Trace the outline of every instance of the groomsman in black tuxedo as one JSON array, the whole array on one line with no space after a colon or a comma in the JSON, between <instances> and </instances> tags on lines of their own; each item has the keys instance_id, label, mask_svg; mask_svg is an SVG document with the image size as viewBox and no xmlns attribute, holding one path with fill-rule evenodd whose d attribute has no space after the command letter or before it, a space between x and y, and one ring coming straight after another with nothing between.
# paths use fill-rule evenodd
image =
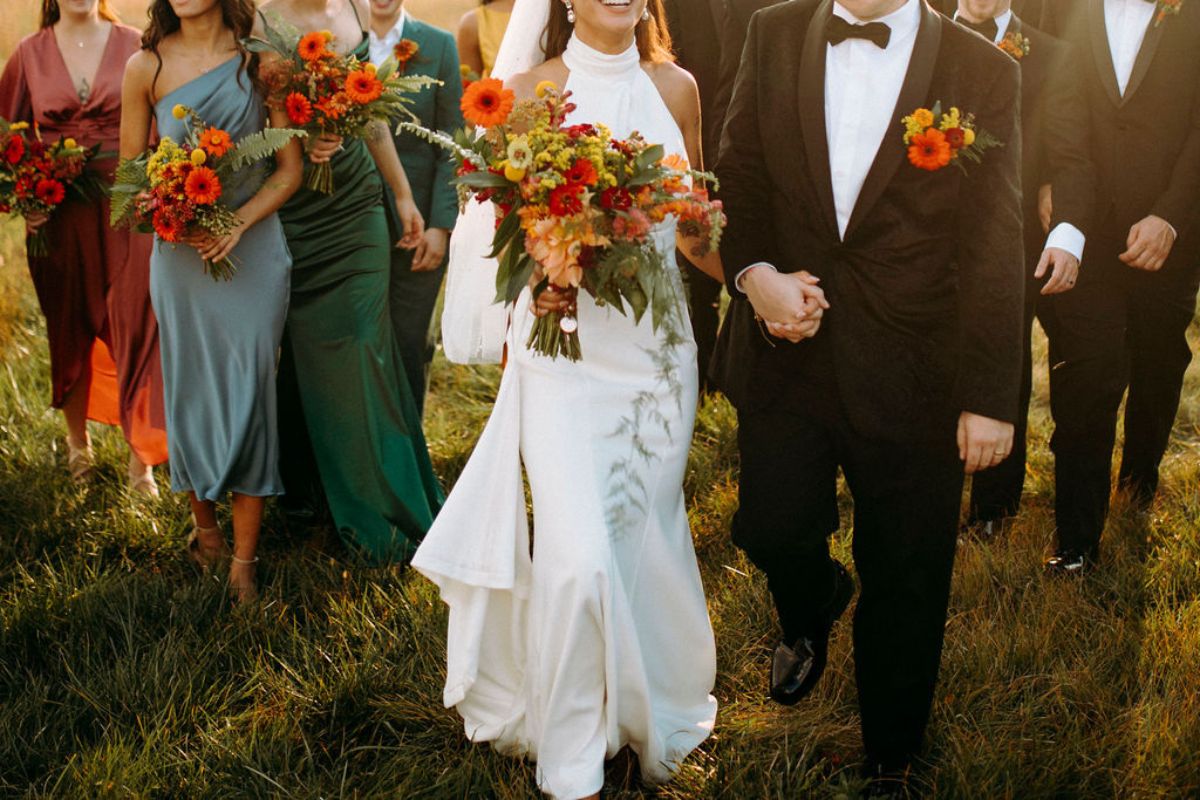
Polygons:
<instances>
[{"instance_id":1,"label":"groomsman in black tuxedo","mask_svg":"<svg viewBox=\"0 0 1200 800\"><path fill-rule=\"evenodd\" d=\"M862 589L854 620L855 663L868 773L881 779L876 786L903 779L923 740L938 672L957 536L963 475L995 466L1009 455L1018 405L1024 272L1021 239L1019 69L1010 56L916 0L790 0L753 16L726 123L718 169L730 222L721 249L733 302L720 338L714 374L739 413L740 503L732 538L766 574L784 634L772 662L771 694L779 703L794 704L810 693L825 666L829 631L851 601L854 581L829 554L827 537L838 529L837 472L842 470L854 499L854 558ZM951 164L929 171L910 162L902 117L939 103L974 114L977 126L1004 142L961 171Z\"/></svg>"},{"instance_id":2,"label":"groomsman in black tuxedo","mask_svg":"<svg viewBox=\"0 0 1200 800\"><path fill-rule=\"evenodd\" d=\"M1037 26L1041 19L1043 7L1043 0L1011 0L1011 11L1029 24ZM930 0L932 6L942 13L953 18L959 10L959 0Z\"/></svg>"},{"instance_id":3,"label":"groomsman in black tuxedo","mask_svg":"<svg viewBox=\"0 0 1200 800\"><path fill-rule=\"evenodd\" d=\"M1192 356L1184 334L1194 315L1200 264L1200 2L1185 0L1175 14L1163 14L1159 4L1145 0L1074 0L1054 3L1046 9L1053 27L1082 54L1072 66L1071 78L1082 86L1087 111L1079 118L1064 120L1085 143L1094 169L1094 182L1053 188L1054 204L1095 202L1084 265L1076 289L1054 299L1056 330L1051 378L1052 406L1056 427L1051 444L1056 458L1058 551L1046 566L1055 572L1077 574L1095 563L1109 506L1110 476L1118 409L1128 389L1119 482L1139 507L1148 507L1157 491L1159 468L1177 412L1183 376Z\"/></svg>"},{"instance_id":4,"label":"groomsman in black tuxedo","mask_svg":"<svg viewBox=\"0 0 1200 800\"><path fill-rule=\"evenodd\" d=\"M725 0L662 0L678 64L692 74L696 80L700 96L702 119L702 151L705 169L711 170L715 164L718 151L723 110L718 111L714 101L720 77L721 41L719 34L724 24ZM679 257L686 270L692 328L697 345L698 364L703 390L719 327L719 309L722 284L697 269L684 258Z\"/></svg>"},{"instance_id":5,"label":"groomsman in black tuxedo","mask_svg":"<svg viewBox=\"0 0 1200 800\"><path fill-rule=\"evenodd\" d=\"M1013 454L997 467L973 478L969 523L985 538L997 533L1007 519L1014 516L1019 508L1025 478L1027 421L1032 382L1032 332L1034 316L1040 317L1044 329L1053 332L1053 318L1040 298L1070 290L1076 282L1084 244L1082 231L1088 206L1069 205L1069 195L1053 210L1050 201L1051 183L1088 180L1091 168L1085 152L1064 122L1081 113L1081 95L1073 81L1058 79L1071 73L1067 45L1035 29L1014 12L1010 0L958 0L954 20L980 34L1017 60L1021 69L1022 175L1026 274L1023 360L1021 388Z\"/></svg>"},{"instance_id":6,"label":"groomsman in black tuxedo","mask_svg":"<svg viewBox=\"0 0 1200 800\"><path fill-rule=\"evenodd\" d=\"M723 130L724 121L732 95L751 18L759 10L789 0L723 0L725 8L724 24L721 30L721 52L718 87L715 94L714 105L719 117L716 121L718 131Z\"/></svg>"}]
</instances>

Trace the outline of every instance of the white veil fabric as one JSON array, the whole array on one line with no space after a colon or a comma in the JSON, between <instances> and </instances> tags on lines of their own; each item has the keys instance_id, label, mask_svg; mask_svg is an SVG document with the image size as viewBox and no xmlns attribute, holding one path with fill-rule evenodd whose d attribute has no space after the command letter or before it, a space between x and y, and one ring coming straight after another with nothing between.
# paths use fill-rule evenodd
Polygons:
<instances>
[{"instance_id":1,"label":"white veil fabric","mask_svg":"<svg viewBox=\"0 0 1200 800\"><path fill-rule=\"evenodd\" d=\"M498 268L496 259L488 258L495 228L495 212L492 203L480 203L471 199L459 216L451 239L444 305L441 327L444 353L450 362L464 364L500 363L508 324L509 309L496 301L495 281ZM532 69L544 61L543 39L550 13L550 3L559 0L516 0L491 76L503 80Z\"/></svg>"}]
</instances>

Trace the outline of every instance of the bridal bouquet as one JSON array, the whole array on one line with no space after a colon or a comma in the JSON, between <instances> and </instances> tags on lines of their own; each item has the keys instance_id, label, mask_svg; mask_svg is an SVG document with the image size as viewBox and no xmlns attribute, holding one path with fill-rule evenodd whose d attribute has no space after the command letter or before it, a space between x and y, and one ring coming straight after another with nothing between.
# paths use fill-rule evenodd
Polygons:
<instances>
[{"instance_id":1,"label":"bridal bouquet","mask_svg":"<svg viewBox=\"0 0 1200 800\"><path fill-rule=\"evenodd\" d=\"M252 39L245 44L254 52L275 52L280 60L263 71L269 90L268 100L272 107L286 111L291 124L313 135L330 134L356 139L363 138L372 124L379 121L389 123L407 109L407 96L436 81L426 76L406 76L394 56L378 67L351 55L339 55L331 49L333 35L327 31L307 33L297 39L271 26L265 25L266 39ZM331 163L319 163L306 166L306 187L330 195L334 188Z\"/></svg>"},{"instance_id":2,"label":"bridal bouquet","mask_svg":"<svg viewBox=\"0 0 1200 800\"><path fill-rule=\"evenodd\" d=\"M22 217L32 214L52 214L67 198L68 190L72 190L85 200L98 196L101 182L95 174L87 171L88 164L97 157L98 147L82 147L73 139L67 138L48 144L44 142L38 129L23 122L12 123L0 118L0 213L16 213ZM28 241L29 256L44 257L49 253L44 225L33 233Z\"/></svg>"},{"instance_id":3,"label":"bridal bouquet","mask_svg":"<svg viewBox=\"0 0 1200 800\"><path fill-rule=\"evenodd\" d=\"M639 322L648 309L656 330L676 312L674 288L663 253L658 252L652 234L655 226L673 216L683 234L701 239L708 251L717 249L725 219L719 202L710 200L703 184L713 176L690 170L682 156L665 154L663 146L650 144L637 135L617 141L603 125L565 125L566 117L574 110L569 93L562 95L550 81L537 86L537 99L516 104L514 94L498 80L487 78L472 82L461 101L465 119L475 126L450 137L406 123L400 127L451 149L457 162L456 182L464 202L471 196L482 202L491 201L499 211L491 256L499 259L496 302L514 303L539 266L542 277L533 288L535 298L550 286L575 294L582 288L600 304L610 306ZM537 318L527 345L538 353L578 360L581 356L576 317L571 312Z\"/></svg>"},{"instance_id":4,"label":"bridal bouquet","mask_svg":"<svg viewBox=\"0 0 1200 800\"><path fill-rule=\"evenodd\" d=\"M111 222L114 227L130 227L157 234L163 241L175 243L193 235L206 234L217 237L231 233L241 222L235 211L223 202L224 187L237 173L282 149L292 139L307 134L293 129L268 129L249 135L234 143L226 130L208 126L188 107L176 104L172 112L175 119L189 119L189 131L183 143L164 136L156 147L136 158L123 161L118 166L111 196ZM215 263L204 261L204 269L216 280L229 280L237 270L235 264L227 258Z\"/></svg>"}]
</instances>

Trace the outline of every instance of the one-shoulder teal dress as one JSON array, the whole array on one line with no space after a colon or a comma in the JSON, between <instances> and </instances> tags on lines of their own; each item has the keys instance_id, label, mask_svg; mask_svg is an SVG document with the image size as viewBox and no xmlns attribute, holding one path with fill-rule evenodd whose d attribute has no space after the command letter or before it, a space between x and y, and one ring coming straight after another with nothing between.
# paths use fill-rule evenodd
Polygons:
<instances>
[{"instance_id":1,"label":"one-shoulder teal dress","mask_svg":"<svg viewBox=\"0 0 1200 800\"><path fill-rule=\"evenodd\" d=\"M216 282L206 272L194 247L155 240L151 261L151 297L159 326L172 489L193 492L201 499L216 501L229 492L259 497L281 494L276 408L275 367L289 299L290 256L280 220L273 214L247 230L231 255L238 271L231 281ZM171 112L176 103L191 107L206 124L227 130L234 141L263 129L266 119L263 101L242 69L240 55L164 96L154 108L159 134L183 141L186 122L175 119ZM240 173L233 185L224 186L223 201L236 208L255 194L269 172L269 161Z\"/></svg>"},{"instance_id":2,"label":"one-shoulder teal dress","mask_svg":"<svg viewBox=\"0 0 1200 800\"><path fill-rule=\"evenodd\" d=\"M328 196L303 188L280 211L294 263L287 333L288 360L296 379L281 382L281 404L299 404L329 508L341 537L350 547L376 562L405 561L427 531L444 498L431 462L390 319L389 296L391 250L380 176L363 140L348 140L332 162L335 191ZM304 430L283 430L288 446L304 435ZM366 37L354 53L365 61L370 55ZM290 386L296 387L298 398L290 397Z\"/></svg>"}]
</instances>

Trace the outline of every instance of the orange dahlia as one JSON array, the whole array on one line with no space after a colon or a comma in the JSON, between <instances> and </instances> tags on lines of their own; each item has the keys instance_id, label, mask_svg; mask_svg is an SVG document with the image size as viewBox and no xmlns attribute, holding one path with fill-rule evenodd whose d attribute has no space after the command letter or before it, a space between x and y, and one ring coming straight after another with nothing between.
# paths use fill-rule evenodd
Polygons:
<instances>
[{"instance_id":1,"label":"orange dahlia","mask_svg":"<svg viewBox=\"0 0 1200 800\"><path fill-rule=\"evenodd\" d=\"M484 78L472 83L465 92L461 102L461 109L466 120L474 125L488 128L503 124L511 112L515 102L515 94L510 90L505 88L502 81L492 78Z\"/></svg>"},{"instance_id":2,"label":"orange dahlia","mask_svg":"<svg viewBox=\"0 0 1200 800\"><path fill-rule=\"evenodd\" d=\"M219 158L227 153L233 146L232 140L227 131L213 127L209 127L200 135L199 145L208 156Z\"/></svg>"},{"instance_id":3,"label":"orange dahlia","mask_svg":"<svg viewBox=\"0 0 1200 800\"><path fill-rule=\"evenodd\" d=\"M198 205L209 205L216 202L221 196L222 190L220 180L214 171L207 167L195 167L188 176L185 185L185 192L188 200Z\"/></svg>"},{"instance_id":4,"label":"orange dahlia","mask_svg":"<svg viewBox=\"0 0 1200 800\"><path fill-rule=\"evenodd\" d=\"M361 69L350 72L345 82L345 93L355 104L365 105L378 99L383 93L383 83L371 72L365 69Z\"/></svg>"},{"instance_id":5,"label":"orange dahlia","mask_svg":"<svg viewBox=\"0 0 1200 800\"><path fill-rule=\"evenodd\" d=\"M323 32L313 32L305 35L300 39L297 49L301 58L307 62L315 62L331 55L326 48L328 40Z\"/></svg>"},{"instance_id":6,"label":"orange dahlia","mask_svg":"<svg viewBox=\"0 0 1200 800\"><path fill-rule=\"evenodd\" d=\"M292 92L286 97L285 104L285 109L291 123L297 125L305 125L312 121L313 113L313 107L308 98L301 94L296 92Z\"/></svg>"},{"instance_id":7,"label":"orange dahlia","mask_svg":"<svg viewBox=\"0 0 1200 800\"><path fill-rule=\"evenodd\" d=\"M908 151L908 158L911 163L918 168L930 171L935 171L949 165L953 152L944 132L929 127L925 132L913 136Z\"/></svg>"}]
</instances>

